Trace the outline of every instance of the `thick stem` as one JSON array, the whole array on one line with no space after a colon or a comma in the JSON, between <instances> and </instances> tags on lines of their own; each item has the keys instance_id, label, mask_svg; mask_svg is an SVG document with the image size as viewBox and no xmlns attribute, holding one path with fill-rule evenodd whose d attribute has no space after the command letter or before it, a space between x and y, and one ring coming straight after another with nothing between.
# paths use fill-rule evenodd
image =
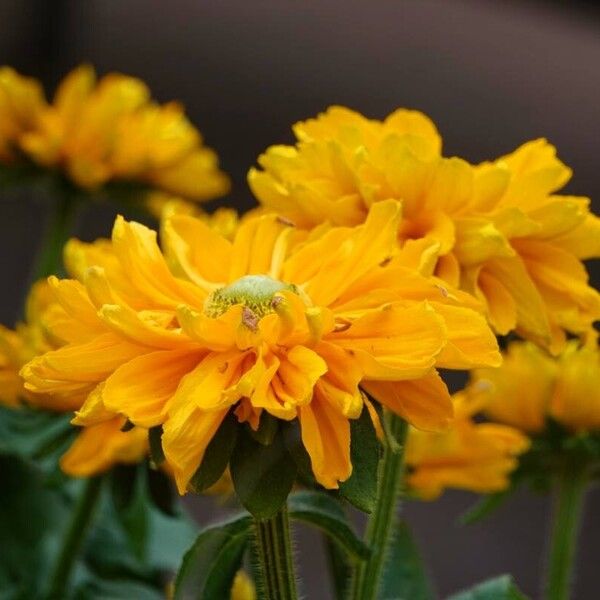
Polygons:
<instances>
[{"instance_id":1,"label":"thick stem","mask_svg":"<svg viewBox=\"0 0 600 600\"><path fill-rule=\"evenodd\" d=\"M386 410L384 417L389 435L397 442L399 447L395 447L395 443L389 443L385 445L383 457L379 466L379 473L376 506L368 521L365 538L367 544L371 550L370 558L358 566L354 577L352 599L357 600L374 600L377 596L381 576L391 540L395 530L394 526L397 513L398 504L404 468L404 448L407 432L407 425L404 420L390 412Z\"/></svg>"},{"instance_id":2,"label":"thick stem","mask_svg":"<svg viewBox=\"0 0 600 600\"><path fill-rule=\"evenodd\" d=\"M559 478L552 523L546 579L546 599L551 600L567 600L570 596L570 591L573 567L576 551L577 539L582 517L585 493L587 484L587 470L585 465L568 464L564 469Z\"/></svg>"},{"instance_id":3,"label":"thick stem","mask_svg":"<svg viewBox=\"0 0 600 600\"><path fill-rule=\"evenodd\" d=\"M65 592L74 563L83 542L99 498L102 484L102 477L98 476L85 481L83 490L74 511L71 522L62 543L62 547L51 576L48 596L48 600L60 600L65 597Z\"/></svg>"},{"instance_id":4,"label":"thick stem","mask_svg":"<svg viewBox=\"0 0 600 600\"><path fill-rule=\"evenodd\" d=\"M264 595L264 600L296 600L297 596L292 549L287 509L285 505L278 513L269 519L263 520L255 520L256 553L258 560L258 572L260 579L260 586Z\"/></svg>"},{"instance_id":5,"label":"thick stem","mask_svg":"<svg viewBox=\"0 0 600 600\"><path fill-rule=\"evenodd\" d=\"M61 269L63 248L71 233L71 229L75 215L77 202L72 193L66 191L57 195L54 207L45 231L42 244L33 270L34 281L57 273Z\"/></svg>"}]
</instances>

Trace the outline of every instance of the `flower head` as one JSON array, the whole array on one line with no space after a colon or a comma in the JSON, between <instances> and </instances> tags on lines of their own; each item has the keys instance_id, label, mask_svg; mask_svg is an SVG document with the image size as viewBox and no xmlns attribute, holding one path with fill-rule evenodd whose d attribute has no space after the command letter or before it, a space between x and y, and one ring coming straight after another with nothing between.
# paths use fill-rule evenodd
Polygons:
<instances>
[{"instance_id":1,"label":"flower head","mask_svg":"<svg viewBox=\"0 0 600 600\"><path fill-rule=\"evenodd\" d=\"M200 132L187 120L182 106L175 102L159 105L152 101L148 87L138 79L116 73L109 74L98 80L91 66L83 65L69 73L59 86L51 104L45 102L40 86L35 81L22 78L6 67L0 73L0 161L5 155L12 156L10 149L1 151L9 143L23 152L35 163L43 167L62 170L73 183L86 190L94 190L111 181L137 182L196 201L210 200L227 192L229 185L228 178L219 170L217 155L204 145Z\"/></svg>"},{"instance_id":2,"label":"flower head","mask_svg":"<svg viewBox=\"0 0 600 600\"><path fill-rule=\"evenodd\" d=\"M572 340L558 357L553 357L531 343L514 342L509 346L502 366L497 369L481 369L474 372L470 393L483 408L486 414L495 421L511 425L532 434L542 433L546 426L546 418L550 417L571 432L598 432L600 428L600 353L594 339L590 339L585 345Z\"/></svg>"},{"instance_id":3,"label":"flower head","mask_svg":"<svg viewBox=\"0 0 600 600\"><path fill-rule=\"evenodd\" d=\"M399 109L380 123L347 109L334 106L322 115L295 125L296 146L273 146L258 159L262 170L250 169L249 184L262 205L280 213L309 229L325 221L346 226L363 222L372 203L392 198L402 202L403 216L398 229L400 245L435 252L427 267L451 284L477 296L485 305L490 322L499 335L514 331L558 352L565 344L565 331L583 335L600 315L600 295L587 284L587 274L580 260L600 255L600 220L589 212L589 199L555 194L570 178L572 171L556 158L555 149L543 139L530 142L496 161L474 166L457 157L447 158L441 155L441 139L433 123L420 112Z\"/></svg>"},{"instance_id":4,"label":"flower head","mask_svg":"<svg viewBox=\"0 0 600 600\"><path fill-rule=\"evenodd\" d=\"M239 422L257 430L264 412L282 421L298 420L317 481L332 489L351 475L349 419L359 418L365 401L359 385L363 386L380 402L422 428L438 429L446 426L453 412L450 397L434 367L462 368L499 363L496 341L471 297L443 286L438 279L424 277L397 262L385 265L395 252L400 209L394 200L374 205L362 226L333 228L308 235L274 214L245 219L231 241L215 232L201 219L175 214L163 224L162 253L152 230L120 218L116 221L109 253L98 253L98 247L72 242L67 250L68 263L81 280L50 280L68 319L58 324L71 343L32 361L21 371L31 392L88 397L74 421L85 426L118 412L145 429L163 425L162 447L182 494L201 462L206 448L227 415L233 411Z\"/></svg>"},{"instance_id":5,"label":"flower head","mask_svg":"<svg viewBox=\"0 0 600 600\"><path fill-rule=\"evenodd\" d=\"M508 487L510 474L518 465L518 455L526 451L529 446L529 439L519 431L509 426L493 423L476 423L472 418L473 404L464 401L462 394L456 394L455 399L455 417L452 427L446 431L437 433L421 431L411 428L408 436L405 459L408 469L407 483L413 493L423 499L431 500L440 495L445 488L457 488L480 493L489 493L501 491Z\"/></svg>"},{"instance_id":6,"label":"flower head","mask_svg":"<svg viewBox=\"0 0 600 600\"><path fill-rule=\"evenodd\" d=\"M23 134L33 129L41 112L47 107L41 85L34 79L21 76L14 69L5 66L0 68L0 163L9 163L15 160L19 152L19 141Z\"/></svg>"}]
</instances>

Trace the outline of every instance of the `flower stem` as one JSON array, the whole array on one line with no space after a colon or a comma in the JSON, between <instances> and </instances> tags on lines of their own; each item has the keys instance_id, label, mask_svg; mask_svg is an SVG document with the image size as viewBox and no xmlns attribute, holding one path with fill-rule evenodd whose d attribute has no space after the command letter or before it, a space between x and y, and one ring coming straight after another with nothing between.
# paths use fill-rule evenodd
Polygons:
<instances>
[{"instance_id":1,"label":"flower stem","mask_svg":"<svg viewBox=\"0 0 600 600\"><path fill-rule=\"evenodd\" d=\"M60 600L65 597L65 592L74 563L84 539L100 495L102 484L102 477L98 476L85 480L84 489L73 514L72 519L63 541L61 550L51 576L48 600Z\"/></svg>"},{"instance_id":2,"label":"flower stem","mask_svg":"<svg viewBox=\"0 0 600 600\"><path fill-rule=\"evenodd\" d=\"M567 600L570 596L570 588L578 534L581 522L587 481L587 470L585 464L571 464L566 465L559 478L552 523L546 581L546 599L551 600Z\"/></svg>"},{"instance_id":3,"label":"flower stem","mask_svg":"<svg viewBox=\"0 0 600 600\"><path fill-rule=\"evenodd\" d=\"M78 202L68 190L57 194L53 209L43 237L43 241L33 271L34 281L57 273L61 267L63 247L70 236Z\"/></svg>"},{"instance_id":4,"label":"flower stem","mask_svg":"<svg viewBox=\"0 0 600 600\"><path fill-rule=\"evenodd\" d=\"M352 599L357 600L374 600L377 596L381 576L393 533L404 468L404 446L408 429L406 421L386 410L384 416L387 432L397 443L399 447L389 443L385 445L383 457L379 466L378 490L375 508L368 521L365 538L367 544L371 550L371 556L357 567L353 583L353 592Z\"/></svg>"},{"instance_id":5,"label":"flower stem","mask_svg":"<svg viewBox=\"0 0 600 600\"><path fill-rule=\"evenodd\" d=\"M264 520L255 519L255 530L256 552L258 560L258 571L260 587L263 592L265 600L297 600L297 594L287 508L285 506L272 517Z\"/></svg>"}]
</instances>

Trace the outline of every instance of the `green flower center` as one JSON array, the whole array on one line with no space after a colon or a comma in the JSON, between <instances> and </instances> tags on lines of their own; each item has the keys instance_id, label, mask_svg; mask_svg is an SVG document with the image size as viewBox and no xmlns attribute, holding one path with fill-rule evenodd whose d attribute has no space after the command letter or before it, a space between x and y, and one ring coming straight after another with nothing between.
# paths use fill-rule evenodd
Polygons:
<instances>
[{"instance_id":1,"label":"green flower center","mask_svg":"<svg viewBox=\"0 0 600 600\"><path fill-rule=\"evenodd\" d=\"M205 302L204 311L206 315L215 318L225 313L231 306L241 304L259 319L275 310L273 301L276 294L283 291L290 291L296 294L301 295L297 285L284 283L264 275L248 275L242 277L230 284L212 292Z\"/></svg>"}]
</instances>

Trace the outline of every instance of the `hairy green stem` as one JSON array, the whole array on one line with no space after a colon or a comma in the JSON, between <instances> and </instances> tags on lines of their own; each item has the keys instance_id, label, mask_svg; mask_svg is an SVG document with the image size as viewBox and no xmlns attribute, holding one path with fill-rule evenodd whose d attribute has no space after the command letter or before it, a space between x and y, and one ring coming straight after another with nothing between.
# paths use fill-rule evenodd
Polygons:
<instances>
[{"instance_id":1,"label":"hairy green stem","mask_svg":"<svg viewBox=\"0 0 600 600\"><path fill-rule=\"evenodd\" d=\"M264 595L264 600L296 600L297 596L289 522L287 509L285 506L272 517L264 520L255 519L255 531L256 551L258 563L259 586Z\"/></svg>"},{"instance_id":2,"label":"hairy green stem","mask_svg":"<svg viewBox=\"0 0 600 600\"><path fill-rule=\"evenodd\" d=\"M587 482L587 473L586 464L566 464L559 478L554 505L546 578L545 597L549 600L567 600L570 596L573 566L576 553L577 538L581 523Z\"/></svg>"},{"instance_id":3,"label":"hairy green stem","mask_svg":"<svg viewBox=\"0 0 600 600\"><path fill-rule=\"evenodd\" d=\"M98 476L85 480L84 488L75 508L72 519L66 532L58 558L51 575L48 600L60 600L64 598L69 578L79 551L84 540L99 498L102 485L102 477Z\"/></svg>"},{"instance_id":4,"label":"hairy green stem","mask_svg":"<svg viewBox=\"0 0 600 600\"><path fill-rule=\"evenodd\" d=\"M76 211L77 201L70 192L57 193L54 207L46 228L33 272L34 281L58 273L62 264L62 254L64 245L71 235L71 230Z\"/></svg>"},{"instance_id":5,"label":"hairy green stem","mask_svg":"<svg viewBox=\"0 0 600 600\"><path fill-rule=\"evenodd\" d=\"M386 410L384 417L387 433L397 442L398 447L392 442L385 445L383 457L379 466L378 488L375 508L368 521L365 537L366 542L371 550L371 556L357 567L353 582L352 600L373 600L377 597L381 576L391 540L395 530L394 526L396 517L404 468L404 448L407 432L407 425L404 420L390 412Z\"/></svg>"}]
</instances>

